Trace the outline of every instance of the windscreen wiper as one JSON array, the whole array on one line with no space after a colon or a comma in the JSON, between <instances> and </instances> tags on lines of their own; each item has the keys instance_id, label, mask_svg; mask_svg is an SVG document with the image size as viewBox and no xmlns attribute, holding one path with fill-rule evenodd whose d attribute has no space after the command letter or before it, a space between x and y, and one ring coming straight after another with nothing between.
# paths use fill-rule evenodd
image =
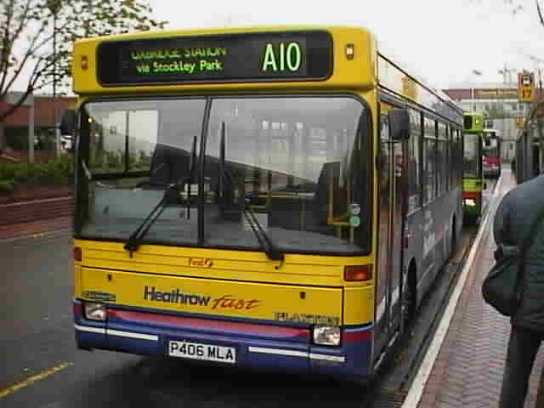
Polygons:
<instances>
[{"instance_id":1,"label":"windscreen wiper","mask_svg":"<svg viewBox=\"0 0 544 408\"><path fill-rule=\"evenodd\" d=\"M244 205L242 211L247 220L259 243L261 247L267 256L270 260L274 260L282 262L284 261L284 255L275 245L263 228L256 217L254 212L251 208Z\"/></svg>"},{"instance_id":2,"label":"windscreen wiper","mask_svg":"<svg viewBox=\"0 0 544 408\"><path fill-rule=\"evenodd\" d=\"M197 137L195 136L193 140L193 143L189 168L189 176L179 184L167 184L163 197L156 205L137 228L129 237L123 248L129 252L131 258L133 253L140 245L143 238L149 229L162 213L168 204L177 204L179 201L180 192L179 187L181 184L181 191L187 186L187 218L190 219L190 213L191 185L193 181L196 164L196 153Z\"/></svg>"},{"instance_id":3,"label":"windscreen wiper","mask_svg":"<svg viewBox=\"0 0 544 408\"><path fill-rule=\"evenodd\" d=\"M179 190L177 184L169 184L166 188L162 198L155 206L133 233L129 237L124 246L125 250L129 251L130 257L132 257L133 252L137 250L140 245L143 238L149 229L162 213L168 204L179 200Z\"/></svg>"},{"instance_id":4,"label":"windscreen wiper","mask_svg":"<svg viewBox=\"0 0 544 408\"><path fill-rule=\"evenodd\" d=\"M284 254L278 249L262 227L255 215L254 211L247 205L250 202L244 198L244 202L242 208L242 213L246 218L261 247L269 259L284 262ZM234 180L230 172L225 164L226 128L225 122L221 122L220 149L220 162L219 166L220 188L220 195L222 196L224 186L223 183L223 178L228 177L231 181Z\"/></svg>"}]
</instances>

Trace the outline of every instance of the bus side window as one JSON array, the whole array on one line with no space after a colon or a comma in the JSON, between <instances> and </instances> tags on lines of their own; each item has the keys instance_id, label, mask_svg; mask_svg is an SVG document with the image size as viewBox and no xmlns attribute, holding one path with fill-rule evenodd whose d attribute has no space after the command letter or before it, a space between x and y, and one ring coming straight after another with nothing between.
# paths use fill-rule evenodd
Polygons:
<instances>
[{"instance_id":1,"label":"bus side window","mask_svg":"<svg viewBox=\"0 0 544 408\"><path fill-rule=\"evenodd\" d=\"M424 130L425 132L423 146L423 151L425 186L425 203L431 202L436 196L436 153L435 155L436 147L436 134L435 121L427 118L425 118Z\"/></svg>"},{"instance_id":2,"label":"bus side window","mask_svg":"<svg viewBox=\"0 0 544 408\"><path fill-rule=\"evenodd\" d=\"M448 144L448 169L450 169L448 172L448 190L454 189L455 183L455 178L454 174L455 172L454 167L456 166L455 159L455 153L454 134L454 130L452 126L447 126Z\"/></svg>"},{"instance_id":3,"label":"bus side window","mask_svg":"<svg viewBox=\"0 0 544 408\"><path fill-rule=\"evenodd\" d=\"M447 191L447 177L448 171L447 148L447 144L446 125L439 122L438 125L438 138L436 152L437 158L436 162L437 166L437 184L438 188L437 195L441 195Z\"/></svg>"},{"instance_id":4,"label":"bus side window","mask_svg":"<svg viewBox=\"0 0 544 408\"><path fill-rule=\"evenodd\" d=\"M452 151L451 156L452 170L451 174L452 178L452 188L459 186L464 171L463 166L463 157L464 153L463 140L460 136L459 130L452 128L451 131L451 149Z\"/></svg>"},{"instance_id":5,"label":"bus side window","mask_svg":"<svg viewBox=\"0 0 544 408\"><path fill-rule=\"evenodd\" d=\"M457 155L456 160L458 172L457 170L457 185L462 185L463 171L463 144L460 130L456 129L456 133Z\"/></svg>"},{"instance_id":6,"label":"bus side window","mask_svg":"<svg viewBox=\"0 0 544 408\"><path fill-rule=\"evenodd\" d=\"M409 192L408 213L420 207L421 203L421 190L420 151L421 129L421 113L414 110L410 110L410 128L411 126L410 138L408 144L408 194Z\"/></svg>"}]
</instances>

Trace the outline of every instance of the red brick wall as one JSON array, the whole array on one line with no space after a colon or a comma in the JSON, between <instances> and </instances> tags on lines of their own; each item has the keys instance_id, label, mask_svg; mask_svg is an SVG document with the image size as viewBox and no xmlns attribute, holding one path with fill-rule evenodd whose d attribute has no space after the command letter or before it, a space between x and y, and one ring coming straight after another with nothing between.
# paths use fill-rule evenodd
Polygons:
<instances>
[{"instance_id":1,"label":"red brick wall","mask_svg":"<svg viewBox=\"0 0 544 408\"><path fill-rule=\"evenodd\" d=\"M63 197L37 200L33 201L26 201L0 205L0 225L4 225L28 222L45 219L51 219L71 215L73 211L73 198L69 196Z\"/></svg>"},{"instance_id":2,"label":"red brick wall","mask_svg":"<svg viewBox=\"0 0 544 408\"><path fill-rule=\"evenodd\" d=\"M60 120L64 111L68 108L75 108L76 102L76 98L65 97L59 98L45 97L35 96L34 102L35 106L35 127L55 127L55 112L57 112L57 119ZM4 127L15 127L19 126L26 127L28 124L29 110L29 106L20 106L14 113L7 117L4 123ZM0 110L4 110L8 107L7 103L0 101Z\"/></svg>"}]
</instances>

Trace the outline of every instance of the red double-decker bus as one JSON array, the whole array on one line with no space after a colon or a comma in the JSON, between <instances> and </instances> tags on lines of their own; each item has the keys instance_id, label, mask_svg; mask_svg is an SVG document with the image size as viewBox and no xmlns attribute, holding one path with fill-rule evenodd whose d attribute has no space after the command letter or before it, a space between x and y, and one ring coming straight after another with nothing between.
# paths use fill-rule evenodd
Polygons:
<instances>
[{"instance_id":1,"label":"red double-decker bus","mask_svg":"<svg viewBox=\"0 0 544 408\"><path fill-rule=\"evenodd\" d=\"M501 171L501 142L498 131L494 129L484 129L483 134L483 155L482 160L484 177L499 178Z\"/></svg>"}]
</instances>

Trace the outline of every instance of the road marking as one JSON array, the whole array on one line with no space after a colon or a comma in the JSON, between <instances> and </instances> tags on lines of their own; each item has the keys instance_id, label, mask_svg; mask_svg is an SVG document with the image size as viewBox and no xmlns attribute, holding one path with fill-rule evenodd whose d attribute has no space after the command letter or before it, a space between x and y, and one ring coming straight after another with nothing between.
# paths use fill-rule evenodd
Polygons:
<instances>
[{"instance_id":1,"label":"road marking","mask_svg":"<svg viewBox=\"0 0 544 408\"><path fill-rule=\"evenodd\" d=\"M53 375L73 365L73 363L67 362L63 362L59 364L38 373L20 381L9 386L5 388L0 388L0 399L7 397L9 395L40 381L44 380Z\"/></svg>"},{"instance_id":2,"label":"road marking","mask_svg":"<svg viewBox=\"0 0 544 408\"><path fill-rule=\"evenodd\" d=\"M492 199L493 207L488 206L489 210L486 213L485 218L482 222L476 238L471 249L467 260L438 327L421 365L413 381L407 396L401 408L412 408L417 407L422 396L426 384L449 328L459 300L478 250L484 233L487 229L492 214L498 206L497 199L501 191L499 187L505 177L500 177L493 192Z\"/></svg>"}]
</instances>

